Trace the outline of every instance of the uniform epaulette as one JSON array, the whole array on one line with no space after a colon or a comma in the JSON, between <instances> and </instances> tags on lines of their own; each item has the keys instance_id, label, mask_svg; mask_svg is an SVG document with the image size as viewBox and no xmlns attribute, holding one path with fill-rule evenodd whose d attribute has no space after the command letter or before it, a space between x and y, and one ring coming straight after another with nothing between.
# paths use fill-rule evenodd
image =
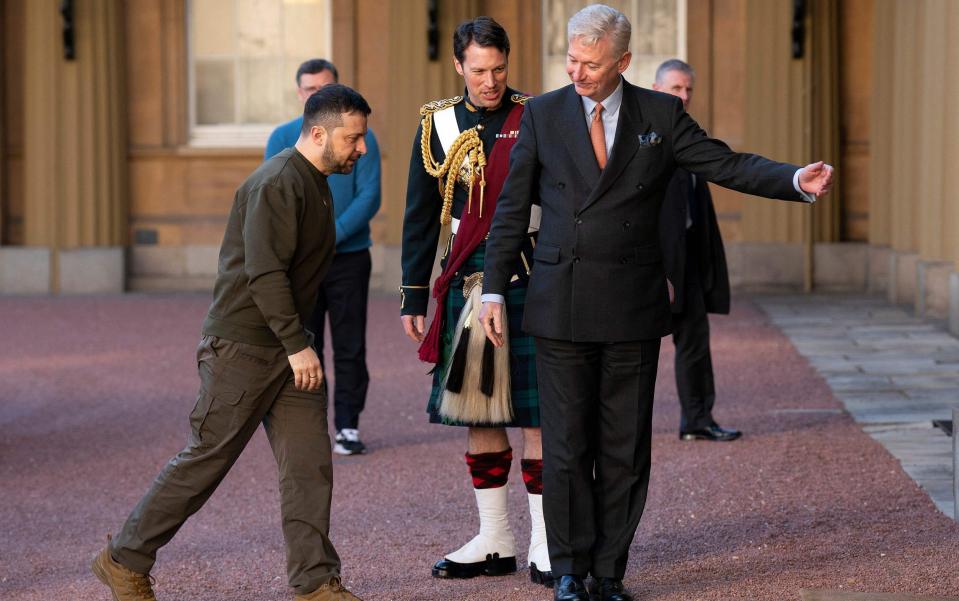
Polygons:
<instances>
[{"instance_id":1,"label":"uniform epaulette","mask_svg":"<svg viewBox=\"0 0 959 601\"><path fill-rule=\"evenodd\" d=\"M455 105L462 101L463 101L463 96L456 96L451 98L431 101L423 105L420 110L420 115L423 116L442 110Z\"/></svg>"},{"instance_id":2,"label":"uniform epaulette","mask_svg":"<svg viewBox=\"0 0 959 601\"><path fill-rule=\"evenodd\" d=\"M511 101L518 104L524 105L533 97L520 93L511 95Z\"/></svg>"}]
</instances>

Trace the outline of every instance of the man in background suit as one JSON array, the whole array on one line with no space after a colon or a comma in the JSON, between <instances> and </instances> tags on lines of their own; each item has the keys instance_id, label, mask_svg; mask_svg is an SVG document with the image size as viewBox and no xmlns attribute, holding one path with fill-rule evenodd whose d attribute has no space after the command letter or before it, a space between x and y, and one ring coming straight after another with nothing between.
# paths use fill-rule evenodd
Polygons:
<instances>
[{"instance_id":1,"label":"man in background suit","mask_svg":"<svg viewBox=\"0 0 959 601\"><path fill-rule=\"evenodd\" d=\"M631 601L623 585L629 547L644 508L649 478L653 397L661 337L671 332L671 310L658 234L659 214L667 185L677 165L705 179L750 194L807 202L829 190L833 169L820 162L801 168L730 150L723 142L709 138L685 112L679 98L635 87L621 78L631 59L628 47L632 27L622 13L605 5L590 5L571 17L568 26L567 72L574 84L529 100L511 156L510 173L500 196L486 249L482 322L493 344L502 344L503 296L507 290L513 262L525 237L533 199L540 199L542 219L528 291L523 327L536 341L544 457L544 510L556 601L588 601L583 578L592 573L598 601Z\"/></svg>"},{"instance_id":2,"label":"man in background suit","mask_svg":"<svg viewBox=\"0 0 959 601\"><path fill-rule=\"evenodd\" d=\"M729 314L730 305L730 287L724 249L713 203L706 181L681 168L677 168L667 186L660 217L660 236L666 272L675 289L675 299L672 305L672 333L675 350L675 372L677 392L682 410L679 435L681 440L733 441L742 435L738 430L719 427L711 413L716 398L709 340L709 324L707 313ZM694 89L695 73L691 66L677 58L660 64L652 89L676 96L682 100L684 109L688 109Z\"/></svg>"}]
</instances>

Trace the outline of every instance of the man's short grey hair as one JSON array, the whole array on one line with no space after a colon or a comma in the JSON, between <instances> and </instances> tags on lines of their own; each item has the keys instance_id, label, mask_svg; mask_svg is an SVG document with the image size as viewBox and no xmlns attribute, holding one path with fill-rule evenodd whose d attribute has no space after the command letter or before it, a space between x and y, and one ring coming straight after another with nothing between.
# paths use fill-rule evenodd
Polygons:
<instances>
[{"instance_id":1,"label":"man's short grey hair","mask_svg":"<svg viewBox=\"0 0 959 601\"><path fill-rule=\"evenodd\" d=\"M655 80L657 84L661 84L667 72L677 71L685 74L692 78L695 78L695 71L689 64L679 59L671 59L664 62L656 69Z\"/></svg>"},{"instance_id":2,"label":"man's short grey hair","mask_svg":"<svg viewBox=\"0 0 959 601\"><path fill-rule=\"evenodd\" d=\"M624 14L614 8L601 4L592 4L582 9L570 18L567 29L569 41L579 38L583 44L590 46L596 43L601 39L608 36L614 52L618 56L628 52L631 33L631 24Z\"/></svg>"}]
</instances>

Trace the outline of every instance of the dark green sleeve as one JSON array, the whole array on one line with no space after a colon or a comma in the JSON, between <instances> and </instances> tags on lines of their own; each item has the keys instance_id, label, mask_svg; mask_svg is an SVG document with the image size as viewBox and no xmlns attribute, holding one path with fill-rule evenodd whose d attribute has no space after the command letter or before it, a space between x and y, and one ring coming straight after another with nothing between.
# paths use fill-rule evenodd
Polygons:
<instances>
[{"instance_id":1,"label":"dark green sleeve","mask_svg":"<svg viewBox=\"0 0 959 601\"><path fill-rule=\"evenodd\" d=\"M303 325L296 310L288 273L291 261L297 246L298 222L298 202L293 194L264 183L253 190L247 200L243 228L245 271L248 278L248 290L268 325L283 345L289 356L307 348L307 339Z\"/></svg>"},{"instance_id":2,"label":"dark green sleeve","mask_svg":"<svg viewBox=\"0 0 959 601\"><path fill-rule=\"evenodd\" d=\"M426 315L428 305L430 278L435 258L440 229L440 214L442 202L438 187L438 180L427 173L423 164L420 140L423 129L419 126L415 137L410 162L402 242L402 294L401 315ZM433 131L432 146L436 160L442 160L438 138Z\"/></svg>"}]
</instances>

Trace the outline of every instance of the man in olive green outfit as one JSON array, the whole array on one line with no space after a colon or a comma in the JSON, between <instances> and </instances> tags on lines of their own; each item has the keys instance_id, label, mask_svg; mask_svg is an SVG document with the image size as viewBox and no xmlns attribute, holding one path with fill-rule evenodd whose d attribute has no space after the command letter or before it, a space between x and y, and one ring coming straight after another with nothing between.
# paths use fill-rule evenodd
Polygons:
<instances>
[{"instance_id":1,"label":"man in olive green outfit","mask_svg":"<svg viewBox=\"0 0 959 601\"><path fill-rule=\"evenodd\" d=\"M362 96L344 85L329 85L312 95L305 105L303 129L297 144L263 163L237 190L221 248L214 300L204 321L197 356L201 386L192 415L190 444L167 463L119 533L93 561L92 570L110 588L116 601L155 600L149 575L159 548L168 543L188 518L202 507L232 466L262 421L278 465L283 531L287 548L289 582L300 601L359 601L340 584L340 560L328 537L332 486L331 450L326 417L327 393L320 362L311 345L313 336L303 325L315 306L319 286L333 258L335 235L332 199L325 179L332 173L349 173L366 148L364 140L370 108Z\"/></svg>"}]
</instances>

